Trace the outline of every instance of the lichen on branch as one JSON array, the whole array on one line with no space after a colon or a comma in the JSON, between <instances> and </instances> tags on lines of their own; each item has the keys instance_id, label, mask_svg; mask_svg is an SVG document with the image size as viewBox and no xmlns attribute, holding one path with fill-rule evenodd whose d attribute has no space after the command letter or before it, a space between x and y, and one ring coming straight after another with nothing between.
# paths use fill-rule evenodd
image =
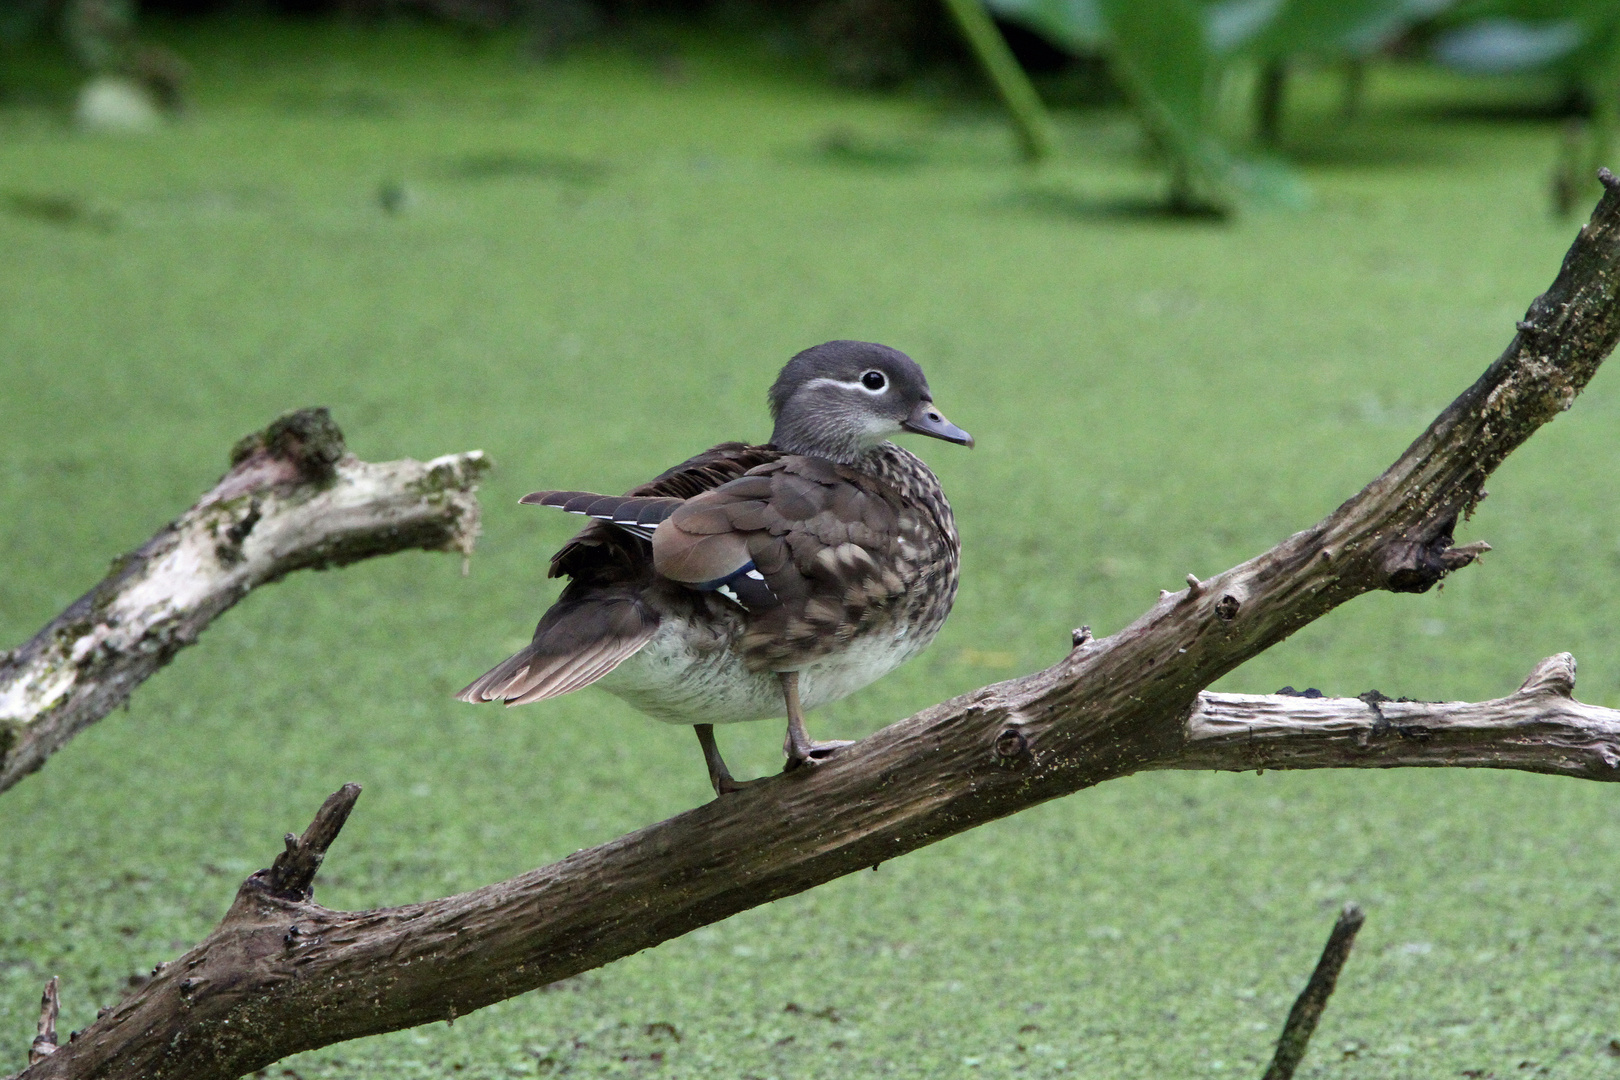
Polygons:
<instances>
[{"instance_id":1,"label":"lichen on branch","mask_svg":"<svg viewBox=\"0 0 1620 1080\"><path fill-rule=\"evenodd\" d=\"M135 551L114 560L110 574L21 647L0 655L0 793L40 766L69 739L119 705L143 681L194 640L210 622L253 589L300 569L339 566L365 558L418 548L470 554L480 529L476 487L490 464L479 450L430 460L365 463L348 452L341 432L324 407L290 413L237 443L230 453L231 468L194 506Z\"/></svg>"}]
</instances>

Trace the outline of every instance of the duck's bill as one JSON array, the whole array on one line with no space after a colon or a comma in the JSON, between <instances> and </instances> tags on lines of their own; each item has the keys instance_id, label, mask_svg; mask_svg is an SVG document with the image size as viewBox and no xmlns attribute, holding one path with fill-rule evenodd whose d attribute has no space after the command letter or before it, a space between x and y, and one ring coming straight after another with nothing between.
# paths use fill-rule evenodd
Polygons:
<instances>
[{"instance_id":1,"label":"duck's bill","mask_svg":"<svg viewBox=\"0 0 1620 1080\"><path fill-rule=\"evenodd\" d=\"M942 413L928 400L919 404L901 425L904 430L940 439L945 441L970 447L974 447L974 439L970 434L948 421Z\"/></svg>"}]
</instances>

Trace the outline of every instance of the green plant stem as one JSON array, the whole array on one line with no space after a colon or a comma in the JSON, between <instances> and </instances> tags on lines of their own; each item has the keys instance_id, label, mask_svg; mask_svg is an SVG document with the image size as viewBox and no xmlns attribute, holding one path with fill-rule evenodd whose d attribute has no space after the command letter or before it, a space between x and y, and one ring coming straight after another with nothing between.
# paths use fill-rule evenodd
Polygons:
<instances>
[{"instance_id":1,"label":"green plant stem","mask_svg":"<svg viewBox=\"0 0 1620 1080\"><path fill-rule=\"evenodd\" d=\"M1034 87L1014 56L980 0L944 0L947 6L1012 117L1022 153L1026 160L1034 162L1050 156L1053 142L1049 117Z\"/></svg>"},{"instance_id":2,"label":"green plant stem","mask_svg":"<svg viewBox=\"0 0 1620 1080\"><path fill-rule=\"evenodd\" d=\"M1256 97L1256 127L1258 140L1264 147L1275 148L1280 141L1283 108L1288 72L1286 61L1282 59L1271 59L1262 66Z\"/></svg>"}]
</instances>

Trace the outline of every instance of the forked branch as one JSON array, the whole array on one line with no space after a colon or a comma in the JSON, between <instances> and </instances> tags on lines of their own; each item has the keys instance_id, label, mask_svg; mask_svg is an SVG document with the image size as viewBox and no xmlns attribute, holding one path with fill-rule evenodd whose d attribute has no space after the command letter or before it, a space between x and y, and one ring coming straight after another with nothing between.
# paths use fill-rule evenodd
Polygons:
<instances>
[{"instance_id":1,"label":"forked branch","mask_svg":"<svg viewBox=\"0 0 1620 1080\"><path fill-rule=\"evenodd\" d=\"M1454 529L1483 494L1483 482L1510 452L1572 402L1620 337L1620 184L1604 172L1605 194L1548 292L1536 300L1506 352L1381 475L1327 518L1245 564L1165 596L1135 623L1104 640L1077 632L1069 656L1045 671L978 690L889 726L814 769L800 769L511 880L429 903L365 912L339 912L273 894L255 874L212 935L24 1076L31 1080L72 1077L210 1080L241 1076L290 1053L455 1016L606 963L760 904L801 891L1055 797L1145 769L1442 765L1493 766L1615 780L1620 772L1620 714L1572 702L1573 665L1562 657L1546 662L1516 695L1474 706L1200 694L1212 681L1344 602L1370 590L1421 591L1474 558L1482 546L1453 544Z\"/></svg>"},{"instance_id":2,"label":"forked branch","mask_svg":"<svg viewBox=\"0 0 1620 1080\"><path fill-rule=\"evenodd\" d=\"M196 639L211 621L253 589L299 569L329 567L414 548L470 553L480 530L476 486L489 464L481 451L451 455L423 463L407 459L379 464L363 462L347 452L341 433L325 409L307 409L284 416L235 446L229 470L197 504L136 551L117 560L108 576L20 648L0 654L0 793L43 765L49 755L128 698L135 688Z\"/></svg>"}]
</instances>

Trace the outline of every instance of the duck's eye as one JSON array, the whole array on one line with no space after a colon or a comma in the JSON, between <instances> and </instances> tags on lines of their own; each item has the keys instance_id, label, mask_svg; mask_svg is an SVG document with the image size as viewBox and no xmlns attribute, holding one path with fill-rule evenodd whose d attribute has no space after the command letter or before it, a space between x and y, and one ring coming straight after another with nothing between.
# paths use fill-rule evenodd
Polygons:
<instances>
[{"instance_id":1,"label":"duck's eye","mask_svg":"<svg viewBox=\"0 0 1620 1080\"><path fill-rule=\"evenodd\" d=\"M887 384L886 376L881 372L876 370L868 370L861 377L861 383L867 389L874 392L883 390Z\"/></svg>"}]
</instances>

